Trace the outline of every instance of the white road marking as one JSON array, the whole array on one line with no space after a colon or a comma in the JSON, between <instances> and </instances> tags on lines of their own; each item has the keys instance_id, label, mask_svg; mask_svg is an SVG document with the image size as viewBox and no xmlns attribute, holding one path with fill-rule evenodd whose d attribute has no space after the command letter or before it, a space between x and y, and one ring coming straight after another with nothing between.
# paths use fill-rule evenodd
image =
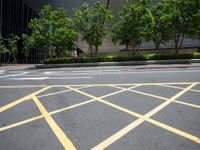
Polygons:
<instances>
[{"instance_id":1,"label":"white road marking","mask_svg":"<svg viewBox=\"0 0 200 150\"><path fill-rule=\"evenodd\" d=\"M11 77L16 76L24 75L30 73L28 72L22 72L24 73L15 74L3 76L0 76L0 79L3 78Z\"/></svg>"},{"instance_id":2,"label":"white road marking","mask_svg":"<svg viewBox=\"0 0 200 150\"><path fill-rule=\"evenodd\" d=\"M40 77L36 78L8 78L8 80L44 80L50 78L48 77Z\"/></svg>"},{"instance_id":3,"label":"white road marking","mask_svg":"<svg viewBox=\"0 0 200 150\"><path fill-rule=\"evenodd\" d=\"M132 74L152 74L157 73L157 74L174 73L191 73L200 72L200 68L199 70L194 69L192 70L167 70L151 71L140 71L134 72L136 71L122 72L94 72L88 73L90 72L86 73L70 73L64 72L61 74L53 74L45 75L51 78L49 79L56 79L54 78L59 79L57 78L61 79L64 78L62 79L82 78L86 78L84 77L78 77L81 76L89 76L106 75L115 75ZM30 74L24 74L26 75L21 74L21 76L26 77L30 77L28 78L35 77L44 77L44 74L32 74L28 73ZM74 77L69 77L71 76L76 76ZM1 76L0 78L2 78Z\"/></svg>"},{"instance_id":4,"label":"white road marking","mask_svg":"<svg viewBox=\"0 0 200 150\"><path fill-rule=\"evenodd\" d=\"M7 78L7 80L56 80L71 79L89 79L93 77L38 77L36 78Z\"/></svg>"}]
</instances>

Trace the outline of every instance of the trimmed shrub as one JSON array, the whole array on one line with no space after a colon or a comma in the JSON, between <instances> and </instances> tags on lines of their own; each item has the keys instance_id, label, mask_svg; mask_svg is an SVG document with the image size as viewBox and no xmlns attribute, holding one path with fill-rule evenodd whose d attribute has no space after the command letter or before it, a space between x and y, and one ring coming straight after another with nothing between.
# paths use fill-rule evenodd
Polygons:
<instances>
[{"instance_id":1,"label":"trimmed shrub","mask_svg":"<svg viewBox=\"0 0 200 150\"><path fill-rule=\"evenodd\" d=\"M132 57L124 56L102 56L93 58L87 57L70 57L60 58L48 59L44 61L44 64L57 64L74 63L83 63L100 62L116 62L133 61L139 61L156 60L163 60L180 59L187 59L200 58L200 53L196 53L192 54L181 54L177 55L171 54L153 54L141 55L137 55Z\"/></svg>"}]
</instances>

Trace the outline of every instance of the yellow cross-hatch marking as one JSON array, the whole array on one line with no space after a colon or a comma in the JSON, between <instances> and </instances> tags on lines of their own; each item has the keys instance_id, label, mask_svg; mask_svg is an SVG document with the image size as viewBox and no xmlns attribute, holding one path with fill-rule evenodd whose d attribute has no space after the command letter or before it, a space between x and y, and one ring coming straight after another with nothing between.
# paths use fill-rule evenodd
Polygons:
<instances>
[{"instance_id":1,"label":"yellow cross-hatch marking","mask_svg":"<svg viewBox=\"0 0 200 150\"><path fill-rule=\"evenodd\" d=\"M185 88L169 85L163 84L155 84L158 86L167 87L177 89L181 89L181 90ZM191 89L188 91L196 92L200 93L200 90L192 89Z\"/></svg>"},{"instance_id":2,"label":"yellow cross-hatch marking","mask_svg":"<svg viewBox=\"0 0 200 150\"><path fill-rule=\"evenodd\" d=\"M39 116L35 116L37 117L30 118L26 120L22 121L6 126L0 128L0 132L5 130L9 130L8 129L16 127L30 122L43 118L43 116L41 115ZM90 100L76 104L66 107L50 112L48 113L51 115L53 115L67 110L81 106L95 101L97 100L92 99ZM110 93L106 95L101 96L100 98L105 98L116 94L121 93L127 90L124 89L122 90L121 90L114 92ZM139 85L135 86L130 88L135 88L141 86ZM66 90L69 91L73 91L71 90ZM76 88L79 89L81 88Z\"/></svg>"},{"instance_id":3,"label":"yellow cross-hatch marking","mask_svg":"<svg viewBox=\"0 0 200 150\"><path fill-rule=\"evenodd\" d=\"M174 100L178 97L185 93L186 92L191 88L197 84L195 83L188 87L171 98L170 100L163 103L158 107L157 107L152 111L148 114L148 116L144 116L137 113L124 108L115 104L109 102L102 99L89 94L73 88L68 86L64 86L75 91L86 96L93 98L100 102L105 104L122 111L137 117L142 119L143 121L147 121L155 125L160 127L177 134L189 139L198 143L200 143L200 139L197 137L180 130L176 129L165 124L159 122L152 119L148 118L149 115L155 114L156 113L168 105ZM104 144L97 148L101 149L104 149ZM140 122L139 120L138 123ZM107 147L106 145L105 147Z\"/></svg>"},{"instance_id":4,"label":"yellow cross-hatch marking","mask_svg":"<svg viewBox=\"0 0 200 150\"><path fill-rule=\"evenodd\" d=\"M155 100L159 99L167 101L169 99L164 97L163 97L152 94L151 94L144 92L139 91L131 89L128 89L117 86L111 85L111 87L119 89L127 89L125 90L131 92L136 93L142 95L149 96L150 97L157 98ZM197 105L189 103L176 100L175 100L172 102L184 105L191 107L198 108L200 109L200 105Z\"/></svg>"},{"instance_id":5,"label":"yellow cross-hatch marking","mask_svg":"<svg viewBox=\"0 0 200 150\"><path fill-rule=\"evenodd\" d=\"M58 138L61 143L62 143L63 147L67 150L76 150L75 146L72 143L67 137L60 127L59 127L50 115L42 104L35 95L32 95L32 98L40 111L53 131Z\"/></svg>"},{"instance_id":6,"label":"yellow cross-hatch marking","mask_svg":"<svg viewBox=\"0 0 200 150\"><path fill-rule=\"evenodd\" d=\"M200 92L200 90L191 89L196 85L200 83L200 82L180 82L176 83L145 83L123 84L92 84L70 85L52 85L48 86L42 85L32 85L0 86L0 88L20 88L45 87L30 94L12 102L0 108L0 113L19 104L27 100L33 99L36 105L42 114L38 116L6 126L0 128L0 132L5 130L19 126L36 120L44 118L47 122L65 149L74 150L76 149L72 142L68 138L62 130L56 123L51 116L51 115L55 114L74 108L97 101L131 115L138 117L138 119L125 127L113 135L96 146L91 150L97 150L104 149L138 126L143 122L146 121L155 125L159 127L174 133L200 144L200 138L190 134L150 118L153 115L157 113L164 108L173 102L184 105L196 108L200 108L200 106L198 105L188 103L176 100L176 99L182 95L187 91ZM152 110L145 115L142 115L107 101L102 99L125 91L128 91L152 97L159 99L165 100L166 101ZM73 91L89 97L93 99L87 101L79 103L50 112L48 112L39 100L38 97L44 97L58 94L68 92ZM147 85L153 85L174 88L183 90L177 94L170 99L163 97L143 92L138 91L133 89L140 86L144 86ZM105 86L109 86L114 88L121 89L121 90L99 97L96 97L80 90L81 89L89 87L96 87L98 86L102 87ZM51 93L46 94L38 96L37 95L47 90L52 87L65 87L70 90L67 90ZM173 85L178 85L185 84L190 85L186 88L178 87ZM118 87L120 86L133 86L128 88ZM79 87L80 88L74 88Z\"/></svg>"},{"instance_id":7,"label":"yellow cross-hatch marking","mask_svg":"<svg viewBox=\"0 0 200 150\"><path fill-rule=\"evenodd\" d=\"M152 119L149 118L164 108L171 103L176 99L182 95L194 86L197 84L192 84L177 94L167 101L158 106L151 111L147 113L147 114L143 116L139 116L139 119L138 119L127 126L105 140L93 148L91 149L94 150L100 150L104 149L119 139L126 134L131 131L136 127L145 121L147 121L172 132L178 134L182 136L198 143L200 143L200 139L199 138L182 131L181 131L177 129L164 124L156 121ZM127 109L121 108L119 109L122 110L125 112L129 112ZM136 115L136 114L131 112L135 117ZM113 106L116 108L118 108L114 105L111 106ZM110 103L109 105L111 105Z\"/></svg>"},{"instance_id":8,"label":"yellow cross-hatch marking","mask_svg":"<svg viewBox=\"0 0 200 150\"><path fill-rule=\"evenodd\" d=\"M19 104L25 101L30 99L32 95L37 95L42 92L46 91L47 89L51 88L51 86L47 86L47 87L41 89L28 95L24 97L14 101L0 108L0 113L6 110Z\"/></svg>"}]
</instances>

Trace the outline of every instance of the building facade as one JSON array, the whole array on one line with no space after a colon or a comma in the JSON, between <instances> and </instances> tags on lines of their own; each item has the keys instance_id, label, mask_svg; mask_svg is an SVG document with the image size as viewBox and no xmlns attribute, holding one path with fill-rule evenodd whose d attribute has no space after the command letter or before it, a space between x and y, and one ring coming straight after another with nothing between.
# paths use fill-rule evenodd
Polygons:
<instances>
[{"instance_id":1,"label":"building facade","mask_svg":"<svg viewBox=\"0 0 200 150\"><path fill-rule=\"evenodd\" d=\"M10 37L12 34L20 36L22 36L22 34L26 34L29 33L28 24L31 18L34 18L38 16L38 13L43 6L45 3L46 5L46 0L33 0L35 1L29 0L0 0L0 36L5 39Z\"/></svg>"}]
</instances>

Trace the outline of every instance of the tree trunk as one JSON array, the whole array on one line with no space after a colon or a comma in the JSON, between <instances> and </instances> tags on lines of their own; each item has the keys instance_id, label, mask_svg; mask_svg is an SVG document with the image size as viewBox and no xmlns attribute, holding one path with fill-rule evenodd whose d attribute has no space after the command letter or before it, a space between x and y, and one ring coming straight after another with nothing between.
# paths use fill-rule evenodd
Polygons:
<instances>
[{"instance_id":1,"label":"tree trunk","mask_svg":"<svg viewBox=\"0 0 200 150\"><path fill-rule=\"evenodd\" d=\"M97 57L98 49L98 45L95 45L95 57Z\"/></svg>"},{"instance_id":2,"label":"tree trunk","mask_svg":"<svg viewBox=\"0 0 200 150\"><path fill-rule=\"evenodd\" d=\"M1 65L1 57L2 55L0 53L0 67Z\"/></svg>"},{"instance_id":3,"label":"tree trunk","mask_svg":"<svg viewBox=\"0 0 200 150\"><path fill-rule=\"evenodd\" d=\"M175 41L174 45L175 43L175 55L177 56L179 54L179 50L178 43L179 45L180 34L175 34L175 38L174 43Z\"/></svg>"},{"instance_id":4,"label":"tree trunk","mask_svg":"<svg viewBox=\"0 0 200 150\"><path fill-rule=\"evenodd\" d=\"M89 44L90 56L92 59L93 57L93 51L92 46L93 45Z\"/></svg>"},{"instance_id":5,"label":"tree trunk","mask_svg":"<svg viewBox=\"0 0 200 150\"><path fill-rule=\"evenodd\" d=\"M126 50L128 50L128 43L125 44Z\"/></svg>"},{"instance_id":6,"label":"tree trunk","mask_svg":"<svg viewBox=\"0 0 200 150\"><path fill-rule=\"evenodd\" d=\"M13 54L14 64L17 64L17 60L15 55L13 53L12 56Z\"/></svg>"},{"instance_id":7,"label":"tree trunk","mask_svg":"<svg viewBox=\"0 0 200 150\"><path fill-rule=\"evenodd\" d=\"M28 56L26 56L26 62L28 65Z\"/></svg>"},{"instance_id":8,"label":"tree trunk","mask_svg":"<svg viewBox=\"0 0 200 150\"><path fill-rule=\"evenodd\" d=\"M135 40L132 40L132 55L133 57L135 53L136 43L135 45Z\"/></svg>"}]
</instances>

